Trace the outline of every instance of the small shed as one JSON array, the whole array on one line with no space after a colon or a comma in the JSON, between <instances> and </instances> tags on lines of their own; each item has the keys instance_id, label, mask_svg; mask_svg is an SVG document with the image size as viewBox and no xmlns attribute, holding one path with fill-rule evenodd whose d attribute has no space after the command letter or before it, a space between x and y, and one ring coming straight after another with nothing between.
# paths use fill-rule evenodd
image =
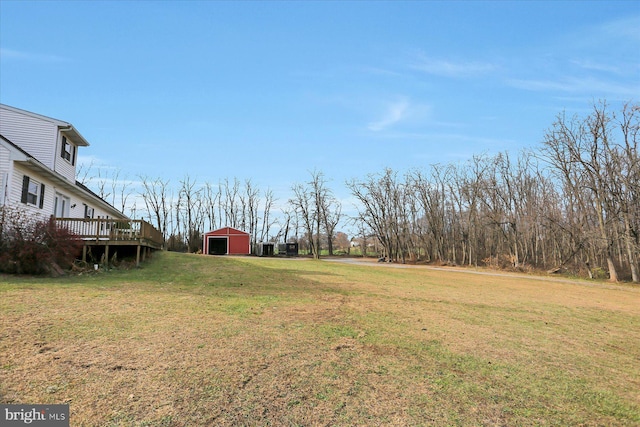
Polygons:
<instances>
[{"instance_id":1,"label":"small shed","mask_svg":"<svg viewBox=\"0 0 640 427\"><path fill-rule=\"evenodd\" d=\"M210 255L246 255L250 254L250 234L230 227L223 228L205 233L203 239L203 253Z\"/></svg>"},{"instance_id":2,"label":"small shed","mask_svg":"<svg viewBox=\"0 0 640 427\"><path fill-rule=\"evenodd\" d=\"M279 243L278 246L278 254L280 255L284 255L290 257L294 257L298 256L299 252L299 248L298 243Z\"/></svg>"},{"instance_id":3,"label":"small shed","mask_svg":"<svg viewBox=\"0 0 640 427\"><path fill-rule=\"evenodd\" d=\"M270 242L259 242L258 244L257 242L255 249L254 248L254 253L259 256L273 256L274 254L275 244Z\"/></svg>"}]
</instances>

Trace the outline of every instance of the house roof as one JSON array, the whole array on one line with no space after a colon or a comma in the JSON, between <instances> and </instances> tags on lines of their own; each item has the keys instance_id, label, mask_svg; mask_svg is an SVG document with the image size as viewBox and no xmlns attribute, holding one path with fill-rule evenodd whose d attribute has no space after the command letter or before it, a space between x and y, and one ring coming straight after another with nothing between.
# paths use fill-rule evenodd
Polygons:
<instances>
[{"instance_id":1,"label":"house roof","mask_svg":"<svg viewBox=\"0 0 640 427\"><path fill-rule=\"evenodd\" d=\"M70 182L67 178L56 172L50 169L33 157L27 152L2 135L0 135L0 141L12 149L20 155L14 160L19 164L28 169L48 178L56 184L66 189L77 196L84 197L90 199L100 207L114 216L120 218L129 218L106 201L90 190L85 186L77 181L74 183Z\"/></svg>"},{"instance_id":2,"label":"house roof","mask_svg":"<svg viewBox=\"0 0 640 427\"><path fill-rule=\"evenodd\" d=\"M12 142L8 139L7 138L0 134L0 138L1 140L6 142L10 147L17 151L21 154L26 157L31 157L29 153L17 145Z\"/></svg>"},{"instance_id":3,"label":"house roof","mask_svg":"<svg viewBox=\"0 0 640 427\"><path fill-rule=\"evenodd\" d=\"M0 103L0 107L21 114L49 122L57 126L62 133L77 146L90 146L89 142L77 131L73 125L67 122L21 109L3 104Z\"/></svg>"}]
</instances>

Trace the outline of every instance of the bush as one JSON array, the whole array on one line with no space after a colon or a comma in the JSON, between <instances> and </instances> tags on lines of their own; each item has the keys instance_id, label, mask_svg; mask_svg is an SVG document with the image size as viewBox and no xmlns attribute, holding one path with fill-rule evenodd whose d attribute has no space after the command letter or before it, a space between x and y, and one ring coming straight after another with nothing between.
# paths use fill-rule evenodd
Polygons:
<instances>
[{"instance_id":1,"label":"bush","mask_svg":"<svg viewBox=\"0 0 640 427\"><path fill-rule=\"evenodd\" d=\"M41 220L35 219L24 210L16 208L2 207L0 211L0 272L22 274L38 274L58 272L62 269L68 269L80 254L83 243L77 236L65 228L58 227L54 219Z\"/></svg>"}]
</instances>

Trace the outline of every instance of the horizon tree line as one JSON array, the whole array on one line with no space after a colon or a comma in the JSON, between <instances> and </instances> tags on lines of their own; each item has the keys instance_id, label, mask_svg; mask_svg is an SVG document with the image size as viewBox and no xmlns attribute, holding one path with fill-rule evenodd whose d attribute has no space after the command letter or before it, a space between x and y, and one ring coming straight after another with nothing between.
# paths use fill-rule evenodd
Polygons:
<instances>
[{"instance_id":1,"label":"horizon tree line","mask_svg":"<svg viewBox=\"0 0 640 427\"><path fill-rule=\"evenodd\" d=\"M142 187L140 194L151 222L163 233L167 249L194 251L201 249L203 231L226 226L242 229L250 234L252 243L264 241L304 241L314 258L318 258L323 248L333 255L333 244L339 225L349 219L362 239L376 241L381 250L379 255L390 261L407 262L433 262L447 264L556 271L566 270L589 277L628 278L637 283L640 279L640 163L638 152L638 132L640 128L640 104L628 102L618 111L610 111L608 104L604 101L593 104L589 115L568 117L563 111L545 132L541 146L516 153L479 154L462 163L433 165L401 174L390 168L344 183L358 203L356 216L347 217L323 173L313 170L307 182L292 184L290 197L279 210L272 190L261 191L251 180L225 179L216 184L206 183L199 185L187 175L175 189L163 178L140 177ZM123 212L132 184L105 184L103 179L97 193L107 199L120 195Z\"/></svg>"},{"instance_id":2,"label":"horizon tree line","mask_svg":"<svg viewBox=\"0 0 640 427\"><path fill-rule=\"evenodd\" d=\"M640 233L640 159L638 155L638 131L640 127L640 106L627 102L618 113L609 112L607 103L601 101L586 117L559 115L545 134L541 147L537 150L524 150L514 159L507 151L493 156L478 155L463 164L433 165L427 172L413 171L402 176L390 169L347 184L361 205L358 218L378 237L388 259L506 267L518 269L531 268L555 271L566 269L590 276L607 275L611 281L617 281L621 274L639 283Z\"/></svg>"}]
</instances>

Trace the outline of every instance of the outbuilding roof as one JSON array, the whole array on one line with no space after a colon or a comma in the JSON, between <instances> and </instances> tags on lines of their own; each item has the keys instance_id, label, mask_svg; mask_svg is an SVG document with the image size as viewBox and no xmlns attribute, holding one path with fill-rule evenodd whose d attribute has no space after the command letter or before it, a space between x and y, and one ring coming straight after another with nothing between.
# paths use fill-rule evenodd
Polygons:
<instances>
[{"instance_id":1,"label":"outbuilding roof","mask_svg":"<svg viewBox=\"0 0 640 427\"><path fill-rule=\"evenodd\" d=\"M206 235L249 235L249 233L230 227L224 227L219 229L207 232Z\"/></svg>"}]
</instances>

